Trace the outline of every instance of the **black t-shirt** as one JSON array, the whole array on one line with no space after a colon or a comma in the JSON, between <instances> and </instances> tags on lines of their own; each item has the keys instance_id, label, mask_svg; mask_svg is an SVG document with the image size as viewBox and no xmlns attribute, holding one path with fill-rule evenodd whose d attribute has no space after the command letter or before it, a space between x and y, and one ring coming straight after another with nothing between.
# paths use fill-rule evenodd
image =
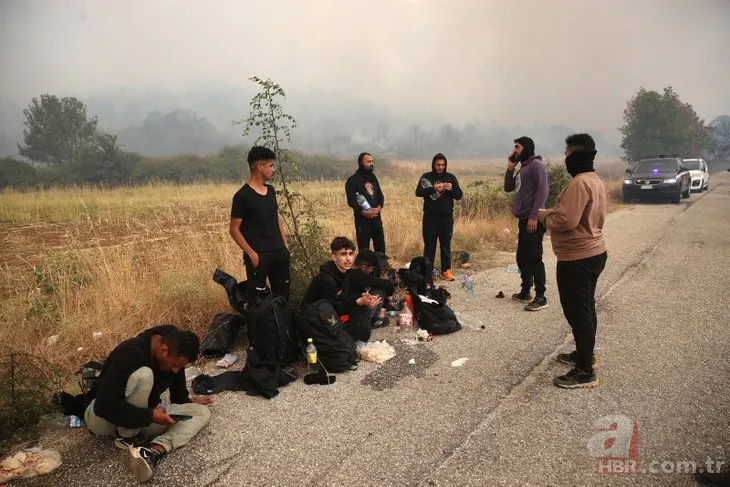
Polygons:
<instances>
[{"instance_id":1,"label":"black t-shirt","mask_svg":"<svg viewBox=\"0 0 730 487\"><path fill-rule=\"evenodd\" d=\"M281 236L278 218L278 207L274 188L270 185L265 185L267 191L266 195L262 195L246 184L237 191L233 198L231 213L231 218L241 218L240 231L250 246L257 252L276 250L283 248L284 244Z\"/></svg>"}]
</instances>

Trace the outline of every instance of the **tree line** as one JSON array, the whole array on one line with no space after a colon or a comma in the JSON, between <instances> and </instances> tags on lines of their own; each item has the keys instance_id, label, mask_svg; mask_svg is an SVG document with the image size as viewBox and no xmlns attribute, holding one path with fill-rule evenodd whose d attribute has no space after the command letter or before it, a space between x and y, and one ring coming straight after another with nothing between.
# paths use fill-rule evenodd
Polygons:
<instances>
[{"instance_id":1,"label":"tree line","mask_svg":"<svg viewBox=\"0 0 730 487\"><path fill-rule=\"evenodd\" d=\"M205 181L241 181L245 176L247 147L243 145L226 145L208 155L153 156L123 149L118 135L102 129L96 116L88 116L86 104L75 98L44 94L33 100L23 111L24 118L23 143L18 145L18 152L25 160L10 158L0 159L0 187L23 187L80 184L131 185L159 181L182 183ZM642 88L628 101L624 114L624 124L620 129L625 159L629 161L661 155L730 160L730 116L726 115L717 118L708 124L698 116L691 104L682 101L671 86L659 92ZM414 124L401 136L393 137L387 124L380 124L372 141L362 142L361 147L349 140L332 139L326 149L330 154L344 148L389 153L402 158L419 157L436 152L446 152L455 157L477 157L487 149L484 138L473 124L462 128L446 124L435 131L427 131ZM137 131L147 149L164 136L166 126L184 127L185 136L177 139L181 152L200 146L198 142L214 133L214 127L191 112L177 111L171 114L152 113ZM291 154L300 166L299 180L343 179L355 169L352 160L329 155L316 155L297 152ZM387 168L388 160L379 160L379 169ZM559 143L565 134L556 132L555 138Z\"/></svg>"}]
</instances>

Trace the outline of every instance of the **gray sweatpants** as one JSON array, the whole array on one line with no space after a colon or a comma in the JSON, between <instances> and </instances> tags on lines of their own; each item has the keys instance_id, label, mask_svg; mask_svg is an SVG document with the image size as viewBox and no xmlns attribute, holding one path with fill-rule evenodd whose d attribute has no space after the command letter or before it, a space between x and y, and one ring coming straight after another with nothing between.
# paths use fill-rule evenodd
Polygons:
<instances>
[{"instance_id":1,"label":"gray sweatpants","mask_svg":"<svg viewBox=\"0 0 730 487\"><path fill-rule=\"evenodd\" d=\"M192 415L190 420L180 421L173 425L163 425L154 423L139 429L132 429L119 427L96 415L94 411L95 400L93 400L85 411L84 419L88 429L97 436L108 436L117 434L123 437L131 437L140 432L151 438L151 442L160 445L169 453L181 447L190 441L209 422L210 414L207 406L193 403L179 404L171 404L167 409L168 414ZM126 402L140 408L147 408L150 394L154 383L153 371L148 367L142 367L131 374L127 382L125 392Z\"/></svg>"}]
</instances>

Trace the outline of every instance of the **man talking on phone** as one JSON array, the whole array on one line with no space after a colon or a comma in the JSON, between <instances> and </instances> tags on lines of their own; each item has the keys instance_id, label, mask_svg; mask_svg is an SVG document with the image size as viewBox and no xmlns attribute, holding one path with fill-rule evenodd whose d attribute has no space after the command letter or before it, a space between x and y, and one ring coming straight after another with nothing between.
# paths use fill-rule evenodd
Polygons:
<instances>
[{"instance_id":1,"label":"man talking on phone","mask_svg":"<svg viewBox=\"0 0 730 487\"><path fill-rule=\"evenodd\" d=\"M546 230L544 226L538 219L538 209L544 208L548 194L548 176L546 167L540 155L535 155L535 144L531 138L524 136L515 140L512 152L509 157L504 180L504 190L508 192L517 191L513 203L513 214L518 220L518 244L516 254L516 261L521 274L521 291L512 295L512 299L527 303L524 310L535 311L548 307L545 291L546 275L543 260L543 237ZM534 283L536 297L531 301L530 291Z\"/></svg>"},{"instance_id":2,"label":"man talking on phone","mask_svg":"<svg viewBox=\"0 0 730 487\"><path fill-rule=\"evenodd\" d=\"M93 398L85 411L84 418L87 428L97 436L116 436L115 445L121 449L128 450L127 464L138 482L145 482L151 479L153 470L166 455L188 443L209 421L210 413L206 405L213 401L207 396L188 396L184 367L197 359L199 348L199 339L193 332L178 330L174 325L162 325L147 330L136 337L123 342L115 348L104 362L99 378L89 392L89 399ZM161 405L160 395L169 388L171 405L166 408Z\"/></svg>"}]
</instances>

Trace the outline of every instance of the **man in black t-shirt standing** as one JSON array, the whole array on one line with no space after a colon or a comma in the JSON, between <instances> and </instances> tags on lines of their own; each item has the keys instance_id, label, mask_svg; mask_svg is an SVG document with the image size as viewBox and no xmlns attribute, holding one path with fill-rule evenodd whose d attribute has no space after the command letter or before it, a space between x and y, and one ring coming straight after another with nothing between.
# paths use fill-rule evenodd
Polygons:
<instances>
[{"instance_id":1,"label":"man in black t-shirt standing","mask_svg":"<svg viewBox=\"0 0 730 487\"><path fill-rule=\"evenodd\" d=\"M247 275L249 300L253 301L257 294L266 289L268 277L272 293L283 296L289 301L290 281L290 256L282 218L279 213L274 186L266 183L273 180L274 168L276 157L273 151L265 147L255 146L250 150L247 158L250 170L250 180L240 188L233 197L230 225L230 235L244 253L243 258Z\"/></svg>"},{"instance_id":2,"label":"man in black t-shirt standing","mask_svg":"<svg viewBox=\"0 0 730 487\"><path fill-rule=\"evenodd\" d=\"M365 151L358 156L358 170L346 180L345 188L348 205L353 209L356 231L357 246L360 251L369 248L370 239L373 243L374 251L385 253L385 243L381 211L384 205L384 197L377 178L374 173L373 156Z\"/></svg>"}]
</instances>

